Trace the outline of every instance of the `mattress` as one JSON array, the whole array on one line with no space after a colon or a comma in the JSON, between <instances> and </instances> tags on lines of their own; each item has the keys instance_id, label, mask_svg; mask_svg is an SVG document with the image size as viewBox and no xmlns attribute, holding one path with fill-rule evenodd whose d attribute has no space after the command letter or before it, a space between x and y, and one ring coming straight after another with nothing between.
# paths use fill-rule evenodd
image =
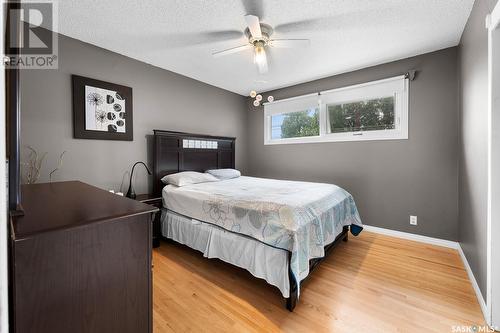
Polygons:
<instances>
[{"instance_id":1,"label":"mattress","mask_svg":"<svg viewBox=\"0 0 500 333\"><path fill-rule=\"evenodd\" d=\"M163 188L163 204L168 210L224 229L228 231L246 236L272 247L291 252L290 267L296 281L301 281L309 274L309 259L324 257L324 246L333 242L344 226L351 226L351 232L356 235L362 230L362 224L353 198L347 191L335 185L329 184L277 180L242 176L237 178L213 182L195 184L179 187L168 185Z\"/></svg>"},{"instance_id":2,"label":"mattress","mask_svg":"<svg viewBox=\"0 0 500 333\"><path fill-rule=\"evenodd\" d=\"M246 270L256 277L264 279L270 284L277 287L285 298L289 297L290 293L290 286L288 276L288 252L268 246L263 243L247 237L227 231L224 229L210 224L198 221L163 209L161 219L161 231L163 236L190 247L201 252L206 258L216 258Z\"/></svg>"}]
</instances>

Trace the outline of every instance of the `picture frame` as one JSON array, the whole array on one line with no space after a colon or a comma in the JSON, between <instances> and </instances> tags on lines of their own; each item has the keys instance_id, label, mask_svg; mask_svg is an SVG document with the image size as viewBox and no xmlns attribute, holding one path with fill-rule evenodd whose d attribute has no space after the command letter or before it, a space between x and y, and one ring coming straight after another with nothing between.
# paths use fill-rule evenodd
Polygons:
<instances>
[{"instance_id":1,"label":"picture frame","mask_svg":"<svg viewBox=\"0 0 500 333\"><path fill-rule=\"evenodd\" d=\"M121 85L76 75L72 75L73 118L73 130L74 138L83 139L112 140L133 141L133 111L132 88Z\"/></svg>"}]
</instances>

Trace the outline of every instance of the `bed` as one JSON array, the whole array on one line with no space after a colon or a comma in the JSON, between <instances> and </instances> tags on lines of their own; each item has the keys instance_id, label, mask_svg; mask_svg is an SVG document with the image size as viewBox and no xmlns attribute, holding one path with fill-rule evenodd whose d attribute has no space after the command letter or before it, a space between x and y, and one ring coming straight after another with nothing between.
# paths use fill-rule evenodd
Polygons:
<instances>
[{"instance_id":1,"label":"bed","mask_svg":"<svg viewBox=\"0 0 500 333\"><path fill-rule=\"evenodd\" d=\"M196 171L203 172L209 169L234 168L235 138L220 137L154 130L154 191L163 197L161 224L162 236L200 251L208 258L216 258L245 269L279 289L286 301L287 308L292 312L300 295L300 285L335 246L341 241L347 241L348 230L356 236L362 229L362 224L352 196L342 188L329 184L277 180L242 176L213 182L207 182L179 187L161 183L161 177L182 171Z\"/></svg>"}]
</instances>

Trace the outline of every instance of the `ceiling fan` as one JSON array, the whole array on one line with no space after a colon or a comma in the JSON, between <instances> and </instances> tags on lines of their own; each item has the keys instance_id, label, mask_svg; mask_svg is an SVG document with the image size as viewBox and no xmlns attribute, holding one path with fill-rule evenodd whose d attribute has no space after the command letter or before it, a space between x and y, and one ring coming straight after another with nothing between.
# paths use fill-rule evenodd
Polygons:
<instances>
[{"instance_id":1,"label":"ceiling fan","mask_svg":"<svg viewBox=\"0 0 500 333\"><path fill-rule=\"evenodd\" d=\"M239 52L253 48L254 52L254 60L261 74L266 73L268 69L266 50L267 47L292 48L297 47L305 47L309 45L309 39L271 39L274 30L270 25L260 22L259 17L254 15L245 15L245 19L248 27L246 28L244 32L248 40L247 44L234 47L212 53L213 57L219 57Z\"/></svg>"}]
</instances>

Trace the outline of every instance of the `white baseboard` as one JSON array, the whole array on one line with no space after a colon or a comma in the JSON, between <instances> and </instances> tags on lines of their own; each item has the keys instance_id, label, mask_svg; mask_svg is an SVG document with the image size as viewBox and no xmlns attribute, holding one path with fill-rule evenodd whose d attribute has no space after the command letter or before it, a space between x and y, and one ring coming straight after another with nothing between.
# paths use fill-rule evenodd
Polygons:
<instances>
[{"instance_id":1,"label":"white baseboard","mask_svg":"<svg viewBox=\"0 0 500 333\"><path fill-rule=\"evenodd\" d=\"M364 230L375 233L382 234L395 237L430 244L455 249L459 248L458 242L452 241L436 238L425 236L404 232L398 231L377 227L367 225L363 225Z\"/></svg>"},{"instance_id":2,"label":"white baseboard","mask_svg":"<svg viewBox=\"0 0 500 333\"><path fill-rule=\"evenodd\" d=\"M487 306L480 289L471 268L465 255L461 246L459 244L458 250L468 275L469 279L470 280L476 295L479 304L486 322L489 325L491 325L491 321L488 314L489 312Z\"/></svg>"},{"instance_id":3,"label":"white baseboard","mask_svg":"<svg viewBox=\"0 0 500 333\"><path fill-rule=\"evenodd\" d=\"M430 244L454 249L458 250L459 254L461 258L470 281L472 285L486 322L489 326L491 324L486 303L465 255L459 243L457 242L441 239L404 232L398 231L377 227L367 225L363 225L364 230L371 232L395 237Z\"/></svg>"}]
</instances>

